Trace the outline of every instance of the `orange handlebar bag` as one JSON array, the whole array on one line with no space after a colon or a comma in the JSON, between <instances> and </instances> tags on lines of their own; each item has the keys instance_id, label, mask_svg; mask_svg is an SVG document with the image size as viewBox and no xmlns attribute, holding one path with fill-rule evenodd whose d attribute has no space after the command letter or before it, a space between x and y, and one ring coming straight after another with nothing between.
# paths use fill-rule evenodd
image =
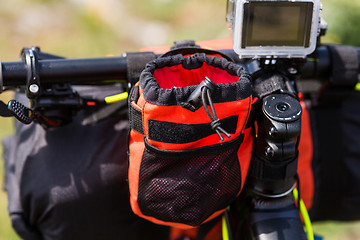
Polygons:
<instances>
[{"instance_id":1,"label":"orange handlebar bag","mask_svg":"<svg viewBox=\"0 0 360 240\"><path fill-rule=\"evenodd\" d=\"M252 124L248 121L253 101L250 77L242 67L224 58L210 56L203 53L197 53L189 56L177 55L159 58L149 62L143 71L137 84L132 88L129 99L130 132L129 137L129 175L130 201L132 209L136 214L155 223L185 228L198 226L222 213L226 208L240 193L244 184L251 158L253 136L250 134Z\"/></svg>"}]
</instances>

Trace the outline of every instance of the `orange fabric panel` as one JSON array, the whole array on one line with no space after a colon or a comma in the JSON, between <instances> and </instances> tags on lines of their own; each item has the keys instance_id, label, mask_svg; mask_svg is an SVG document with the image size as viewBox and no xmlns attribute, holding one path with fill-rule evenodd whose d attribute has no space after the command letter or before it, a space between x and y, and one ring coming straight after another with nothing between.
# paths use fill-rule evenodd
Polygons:
<instances>
[{"instance_id":1,"label":"orange fabric panel","mask_svg":"<svg viewBox=\"0 0 360 240\"><path fill-rule=\"evenodd\" d=\"M199 228L200 227L189 229L184 229L176 228L172 227L170 231L170 236L169 240L175 240L181 238L188 238L192 240L196 239ZM222 240L222 220L219 220L216 224L207 234L204 239L205 240Z\"/></svg>"},{"instance_id":2,"label":"orange fabric panel","mask_svg":"<svg viewBox=\"0 0 360 240\"><path fill-rule=\"evenodd\" d=\"M314 188L314 179L312 167L313 149L312 133L311 132L310 117L308 112L303 101L301 103L303 110L301 121L302 121L301 126L301 136L299 146L298 172L300 180L300 191L301 197L306 205L307 209L311 208L313 202Z\"/></svg>"},{"instance_id":3,"label":"orange fabric panel","mask_svg":"<svg viewBox=\"0 0 360 240\"><path fill-rule=\"evenodd\" d=\"M148 103L146 103L143 109L143 117L144 133L147 138L149 137L148 132L148 127L147 125L149 120L153 120L189 124L199 124L212 122L207 115L203 107L194 112L188 110L180 106L159 106ZM237 132L229 139L226 138L226 141L230 141L240 135L247 121L250 110L250 105L252 101L251 97L240 101L236 101L232 103L232 108L229 108L229 103L214 103L215 109L221 109L221 111L216 111L219 119L223 119L233 115L239 115L237 128ZM213 144L221 143L220 139L215 132L211 135L198 141L185 144L175 144L158 142L148 139L147 139L150 144L158 148L166 150L175 150L192 149L209 145L209 141ZM186 122L182 120L186 118Z\"/></svg>"},{"instance_id":4,"label":"orange fabric panel","mask_svg":"<svg viewBox=\"0 0 360 240\"><path fill-rule=\"evenodd\" d=\"M223 240L222 235L222 220L220 220L210 231L205 237L204 240Z\"/></svg>"},{"instance_id":5,"label":"orange fabric panel","mask_svg":"<svg viewBox=\"0 0 360 240\"><path fill-rule=\"evenodd\" d=\"M134 213L138 214L142 214L137 203L139 177L141 161L143 152L145 148L145 146L143 140L143 135L133 130L132 129L130 133L129 144L129 151L131 154L128 158L133 160L129 162L129 168L133 170L128 172L129 185L130 195L130 201L131 207Z\"/></svg>"},{"instance_id":6,"label":"orange fabric panel","mask_svg":"<svg viewBox=\"0 0 360 240\"><path fill-rule=\"evenodd\" d=\"M133 211L136 210L138 210L138 212L133 212L135 213L141 217L150 221L156 224L165 225L177 228L186 230L195 228L197 227L193 227L186 224L170 222L166 222L158 219L154 217L143 215L140 210L138 206L134 206ZM208 217L206 221L202 222L205 223L213 219L221 214L226 210L224 209L223 209L213 213L212 215Z\"/></svg>"},{"instance_id":7,"label":"orange fabric panel","mask_svg":"<svg viewBox=\"0 0 360 240\"><path fill-rule=\"evenodd\" d=\"M217 39L201 41L200 41L196 43L202 47L202 48L206 48L215 50L226 49L232 49L233 47L233 39L231 38L228 38L224 39Z\"/></svg>"},{"instance_id":8,"label":"orange fabric panel","mask_svg":"<svg viewBox=\"0 0 360 240\"><path fill-rule=\"evenodd\" d=\"M183 229L179 228L171 227L170 231L170 235L169 240L176 240L180 238L183 238L196 239L197 234L198 230L198 226L197 228L187 229Z\"/></svg>"},{"instance_id":9,"label":"orange fabric panel","mask_svg":"<svg viewBox=\"0 0 360 240\"><path fill-rule=\"evenodd\" d=\"M248 128L244 130L245 136L244 140L240 147L238 151L238 155L241 168L241 189L240 193L241 193L247 176L251 161L252 157L253 147L254 138L251 133L252 129Z\"/></svg>"}]
</instances>

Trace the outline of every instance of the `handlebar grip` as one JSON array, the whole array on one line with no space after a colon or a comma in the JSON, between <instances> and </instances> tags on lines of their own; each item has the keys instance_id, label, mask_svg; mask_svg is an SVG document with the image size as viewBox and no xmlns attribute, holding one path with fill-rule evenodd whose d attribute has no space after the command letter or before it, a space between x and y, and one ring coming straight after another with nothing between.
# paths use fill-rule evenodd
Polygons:
<instances>
[{"instance_id":1,"label":"handlebar grip","mask_svg":"<svg viewBox=\"0 0 360 240\"><path fill-rule=\"evenodd\" d=\"M326 78L330 77L331 74L333 69L332 68L334 63L330 52L328 47L326 46L321 46L316 49L314 53L308 57L308 61L306 63L302 68L302 78L306 79L309 78L318 78L316 77ZM357 65L358 73L360 73L360 48L358 47L356 48L355 48L357 52Z\"/></svg>"},{"instance_id":2,"label":"handlebar grip","mask_svg":"<svg viewBox=\"0 0 360 240\"><path fill-rule=\"evenodd\" d=\"M126 80L127 66L126 57L111 57L107 58L74 59L62 59L40 60L38 62L39 74L41 83L68 83L81 84L94 83L109 80ZM18 86L26 84L27 70L24 62L9 62L5 63L2 63L2 70L3 86Z\"/></svg>"}]
</instances>

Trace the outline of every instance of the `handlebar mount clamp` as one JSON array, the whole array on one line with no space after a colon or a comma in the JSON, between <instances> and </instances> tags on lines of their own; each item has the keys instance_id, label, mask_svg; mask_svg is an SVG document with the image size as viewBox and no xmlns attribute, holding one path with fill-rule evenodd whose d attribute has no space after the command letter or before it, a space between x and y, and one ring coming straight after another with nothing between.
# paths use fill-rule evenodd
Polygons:
<instances>
[{"instance_id":1,"label":"handlebar mount clamp","mask_svg":"<svg viewBox=\"0 0 360 240\"><path fill-rule=\"evenodd\" d=\"M40 85L40 75L39 70L38 57L37 53L40 49L36 47L31 47L33 48L23 48L21 52L21 59L25 62L27 71L26 86L26 96L30 99L34 99L38 97L40 93L41 90Z\"/></svg>"}]
</instances>

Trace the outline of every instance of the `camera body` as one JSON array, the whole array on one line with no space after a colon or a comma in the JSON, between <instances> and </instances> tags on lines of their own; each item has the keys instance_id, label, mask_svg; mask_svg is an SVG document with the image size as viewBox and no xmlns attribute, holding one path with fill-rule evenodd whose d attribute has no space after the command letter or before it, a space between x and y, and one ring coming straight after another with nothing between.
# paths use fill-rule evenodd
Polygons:
<instances>
[{"instance_id":1,"label":"camera body","mask_svg":"<svg viewBox=\"0 0 360 240\"><path fill-rule=\"evenodd\" d=\"M227 5L227 14L226 16L229 26L233 31L233 47L235 51L240 57L249 58L280 57L291 58L303 58L315 50L320 29L320 13L322 8L320 0L228 0Z\"/></svg>"}]
</instances>

